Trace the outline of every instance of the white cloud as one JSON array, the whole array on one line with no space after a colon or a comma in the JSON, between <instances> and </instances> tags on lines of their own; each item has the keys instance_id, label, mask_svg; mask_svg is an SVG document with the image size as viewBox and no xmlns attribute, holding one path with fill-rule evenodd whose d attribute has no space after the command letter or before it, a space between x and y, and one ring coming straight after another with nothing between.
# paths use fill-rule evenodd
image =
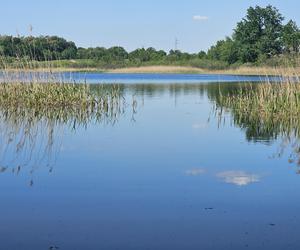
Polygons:
<instances>
[{"instance_id":1,"label":"white cloud","mask_svg":"<svg viewBox=\"0 0 300 250\"><path fill-rule=\"evenodd\" d=\"M194 21L205 21L209 19L208 16L194 15L193 18Z\"/></svg>"},{"instance_id":2,"label":"white cloud","mask_svg":"<svg viewBox=\"0 0 300 250\"><path fill-rule=\"evenodd\" d=\"M221 178L225 183L228 183L233 184L239 186L244 186L248 185L252 183L255 183L260 181L260 176L252 174L246 173L243 171L224 171L226 172L221 172L217 174L217 177Z\"/></svg>"}]
</instances>

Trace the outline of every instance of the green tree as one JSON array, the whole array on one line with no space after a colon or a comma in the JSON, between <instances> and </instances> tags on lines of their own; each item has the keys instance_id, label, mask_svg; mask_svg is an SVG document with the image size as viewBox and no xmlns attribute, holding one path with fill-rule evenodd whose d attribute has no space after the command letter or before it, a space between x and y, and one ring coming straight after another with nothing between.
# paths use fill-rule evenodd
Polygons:
<instances>
[{"instance_id":1,"label":"green tree","mask_svg":"<svg viewBox=\"0 0 300 250\"><path fill-rule=\"evenodd\" d=\"M297 53L299 52L300 42L300 31L298 27L294 21L290 20L283 28L282 35L282 40L283 44L284 52L289 53L293 52Z\"/></svg>"},{"instance_id":2,"label":"green tree","mask_svg":"<svg viewBox=\"0 0 300 250\"><path fill-rule=\"evenodd\" d=\"M227 37L225 40L221 40L217 42L215 46L213 46L208 50L207 57L212 60L217 60L226 62L230 64L232 64L238 61L238 52L236 44L231 38Z\"/></svg>"},{"instance_id":3,"label":"green tree","mask_svg":"<svg viewBox=\"0 0 300 250\"><path fill-rule=\"evenodd\" d=\"M200 51L197 56L199 57L197 58L204 59L205 59L207 55L205 51Z\"/></svg>"},{"instance_id":4,"label":"green tree","mask_svg":"<svg viewBox=\"0 0 300 250\"><path fill-rule=\"evenodd\" d=\"M137 49L129 53L129 58L130 60L135 62L138 63L149 61L150 61L151 57L150 58L151 51L149 51L143 48L138 48L140 49Z\"/></svg>"},{"instance_id":5,"label":"green tree","mask_svg":"<svg viewBox=\"0 0 300 250\"><path fill-rule=\"evenodd\" d=\"M107 53L108 58L107 59L111 61L122 61L128 58L128 53L124 48L119 46L114 46L116 47L112 47L107 50L108 54Z\"/></svg>"},{"instance_id":6,"label":"green tree","mask_svg":"<svg viewBox=\"0 0 300 250\"><path fill-rule=\"evenodd\" d=\"M283 27L282 22L284 19L283 17L275 7L269 5L264 8L257 6L255 8L251 7L247 10L247 15L242 21L238 23L236 28L234 31L233 39L236 43L236 45L239 49L239 59L243 62L254 62L262 55L269 57L280 54L282 51L282 43L281 36Z\"/></svg>"}]
</instances>

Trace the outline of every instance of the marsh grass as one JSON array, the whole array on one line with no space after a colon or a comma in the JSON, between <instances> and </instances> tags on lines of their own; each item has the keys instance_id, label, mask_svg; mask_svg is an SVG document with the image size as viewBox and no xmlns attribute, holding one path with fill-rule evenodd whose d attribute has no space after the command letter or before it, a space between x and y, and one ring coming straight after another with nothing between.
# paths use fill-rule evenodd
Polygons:
<instances>
[{"instance_id":1,"label":"marsh grass","mask_svg":"<svg viewBox=\"0 0 300 250\"><path fill-rule=\"evenodd\" d=\"M43 83L1 83L0 89L0 172L12 171L15 175L20 173L29 168L30 178L29 185L33 186L35 170L42 167L47 167L51 173L57 158L62 149L62 143L64 135L67 131L76 131L81 128L85 128L90 124L114 125L125 112L127 106L118 86L109 87L101 86L77 85L73 84Z\"/></svg>"},{"instance_id":2,"label":"marsh grass","mask_svg":"<svg viewBox=\"0 0 300 250\"><path fill-rule=\"evenodd\" d=\"M108 89L103 86L100 86L92 91L90 86L86 84L51 83L0 83L0 106L4 109L8 109L11 107L29 109L31 108L44 110L59 109L84 110L87 112L108 111L110 107L119 103L120 99L118 86L117 85Z\"/></svg>"},{"instance_id":3,"label":"marsh grass","mask_svg":"<svg viewBox=\"0 0 300 250\"><path fill-rule=\"evenodd\" d=\"M126 103L119 85L110 86L100 85L90 85L83 82L78 83L67 81L58 73L53 73L52 61L46 58L41 69L40 64L31 59L18 57L13 66L6 58L0 57L1 64L0 79L0 173L2 173L10 171L15 174L23 173L25 169L29 170L30 178L29 185L32 186L34 182L34 174L36 169L46 166L51 173L57 158L63 147L62 142L66 130L75 132L78 128L85 128L92 123L99 123L103 124L114 125L125 111ZM134 102L133 109L137 106ZM34 54L34 48L32 48L32 54Z\"/></svg>"},{"instance_id":4,"label":"marsh grass","mask_svg":"<svg viewBox=\"0 0 300 250\"><path fill-rule=\"evenodd\" d=\"M268 120L278 121L299 119L300 111L300 85L296 82L291 82L289 81L284 83L272 83L258 84L256 87L254 84L250 84L248 88L240 89L237 94L229 95L224 95L220 94L219 104L224 107L227 107L238 113L242 114L248 117L252 120L256 120L258 118L263 121Z\"/></svg>"},{"instance_id":5,"label":"marsh grass","mask_svg":"<svg viewBox=\"0 0 300 250\"><path fill-rule=\"evenodd\" d=\"M218 98L216 98L216 113L219 119L219 123L225 119L227 113L229 113L232 120L235 125L245 130L247 140L252 141L257 141L269 143L280 138L281 142L278 151L273 155L281 157L287 147L290 151L288 162L292 163L296 162L300 167L300 85L298 79L294 78L282 78L282 82L278 83L273 83L249 84L248 86L240 87L235 93L223 94L220 87Z\"/></svg>"}]
</instances>

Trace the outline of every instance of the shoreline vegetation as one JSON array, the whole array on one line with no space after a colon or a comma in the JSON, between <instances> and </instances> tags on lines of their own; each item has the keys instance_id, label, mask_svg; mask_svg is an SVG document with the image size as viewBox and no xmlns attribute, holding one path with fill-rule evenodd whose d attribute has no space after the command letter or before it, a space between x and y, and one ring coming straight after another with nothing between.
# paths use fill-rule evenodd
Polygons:
<instances>
[{"instance_id":1,"label":"shoreline vegetation","mask_svg":"<svg viewBox=\"0 0 300 250\"><path fill-rule=\"evenodd\" d=\"M280 66L282 67L254 66L242 66L235 68L221 69L217 69L213 70L189 66L156 65L154 66L145 66L133 67L115 68L109 69L93 67L84 67L80 68L72 67L50 67L20 68L12 68L0 69L0 73L2 71L7 73L22 72L45 72L49 73L72 72L101 73L111 73L134 74L213 74L236 75L256 75L269 76L273 75L284 76L300 76L300 67L288 67Z\"/></svg>"},{"instance_id":2,"label":"shoreline vegetation","mask_svg":"<svg viewBox=\"0 0 300 250\"><path fill-rule=\"evenodd\" d=\"M48 168L50 173L51 172L61 149L61 143L65 135L65 131L75 131L81 128L87 128L91 123L95 124L114 125L125 112L129 106L123 98L121 89L116 85L108 87L103 85L91 86L87 84L73 84L52 82L40 83L34 81L29 83L0 83L0 132L2 145L0 149L2 171L11 168L12 172L17 174L24 169L29 169L31 174L38 168L42 166ZM29 186L33 185L32 179Z\"/></svg>"},{"instance_id":3,"label":"shoreline vegetation","mask_svg":"<svg viewBox=\"0 0 300 250\"><path fill-rule=\"evenodd\" d=\"M283 81L276 84L265 83L256 85L252 84L241 86L231 93L223 90L219 87L219 92L215 100L214 113L218 120L218 126L222 126L229 118L230 123L244 131L248 141L255 142L260 141L268 144L278 139L281 140L276 153L271 157L281 157L288 150L288 163L298 165L297 174L300 174L300 105L300 81L292 82L287 79Z\"/></svg>"},{"instance_id":4,"label":"shoreline vegetation","mask_svg":"<svg viewBox=\"0 0 300 250\"><path fill-rule=\"evenodd\" d=\"M186 74L184 73L191 74L215 74L238 75L270 75L289 76L300 75L300 67L293 67L289 68L285 67L250 67L244 66L236 68L230 69L214 70L210 70L199 68L194 67L174 66L141 66L143 67L138 67L124 68L108 70L102 72L115 73L179 73Z\"/></svg>"},{"instance_id":5,"label":"shoreline vegetation","mask_svg":"<svg viewBox=\"0 0 300 250\"><path fill-rule=\"evenodd\" d=\"M103 85L91 86L88 84L77 84L53 82L39 83L33 80L32 82L22 83L17 83L13 82L7 83L0 83L0 112L5 113L7 117L19 116L25 118L30 114L39 120L45 120L64 123L70 120L77 124L83 124L90 120L96 119L96 121L105 119L107 121L116 119L119 113L121 113L125 106L125 101L121 94L121 91L118 85L115 85L107 87Z\"/></svg>"},{"instance_id":6,"label":"shoreline vegetation","mask_svg":"<svg viewBox=\"0 0 300 250\"><path fill-rule=\"evenodd\" d=\"M267 75L300 75L300 30L296 23L292 20L285 21L283 15L274 7L270 5L264 7L257 6L248 8L246 15L234 28L232 35L218 41L207 50L192 53L182 51L177 48L169 51L159 50L153 47L145 48L138 48L130 52L120 46L105 48L100 46L87 48L79 47L73 42L57 36L14 36L0 35L0 70L9 71L70 71L102 72L117 73L187 73L220 74Z\"/></svg>"},{"instance_id":7,"label":"shoreline vegetation","mask_svg":"<svg viewBox=\"0 0 300 250\"><path fill-rule=\"evenodd\" d=\"M109 89L99 88L96 92L88 83L80 86L63 82L54 77L52 73L66 71L74 71L116 73L168 73L211 74L262 75L295 76L293 81L299 82L300 68L300 58L299 54L300 40L300 31L294 22L290 21L285 26L282 22L283 18L276 8L269 6L262 8L257 6L254 8L250 7L245 18L238 23L233 36L217 43L209 49L207 53L202 51L196 54L191 54L172 49L169 53L152 48L144 49L138 49L129 53L123 47L101 48L77 48L75 44L58 37L22 37L0 36L0 109L7 110L28 110L52 116L54 112L80 115L93 113L95 117L114 117L122 109L124 100L119 89ZM275 106L280 99L293 95L300 96L300 89L290 85L286 89L284 83L280 85L282 92L275 88L272 99ZM45 75L47 84L42 83L37 73L29 77L29 82L24 80L23 71L40 71L50 73ZM250 108L251 100L257 98L256 94L251 89L246 99ZM243 101L244 96L239 100L244 106L247 102ZM298 108L299 98L293 105ZM135 108L137 102L133 101L131 107ZM257 106L264 104L260 98ZM274 109L268 109L268 113L273 114ZM272 91L266 91L271 94L274 86L268 86ZM234 102L225 102L226 106ZM267 95L262 96L268 100ZM114 112L115 108L118 112Z\"/></svg>"}]
</instances>

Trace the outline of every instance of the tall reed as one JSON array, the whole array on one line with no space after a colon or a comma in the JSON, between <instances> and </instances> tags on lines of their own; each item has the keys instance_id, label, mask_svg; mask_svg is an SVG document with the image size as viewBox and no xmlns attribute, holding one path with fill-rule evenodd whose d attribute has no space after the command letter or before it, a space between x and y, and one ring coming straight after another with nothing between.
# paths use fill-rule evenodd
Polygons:
<instances>
[{"instance_id":1,"label":"tall reed","mask_svg":"<svg viewBox=\"0 0 300 250\"><path fill-rule=\"evenodd\" d=\"M279 83L270 83L250 84L246 87L241 87L237 92L228 94L222 93L222 88L220 88L218 98L216 98L216 113L221 121L226 113L231 114L231 118L235 125L245 130L247 139L251 141L263 141L269 143L280 138L281 140L276 156L282 156L285 148L291 148L288 161L291 163L296 162L300 167L300 85L298 81L299 80L285 78Z\"/></svg>"}]
</instances>

